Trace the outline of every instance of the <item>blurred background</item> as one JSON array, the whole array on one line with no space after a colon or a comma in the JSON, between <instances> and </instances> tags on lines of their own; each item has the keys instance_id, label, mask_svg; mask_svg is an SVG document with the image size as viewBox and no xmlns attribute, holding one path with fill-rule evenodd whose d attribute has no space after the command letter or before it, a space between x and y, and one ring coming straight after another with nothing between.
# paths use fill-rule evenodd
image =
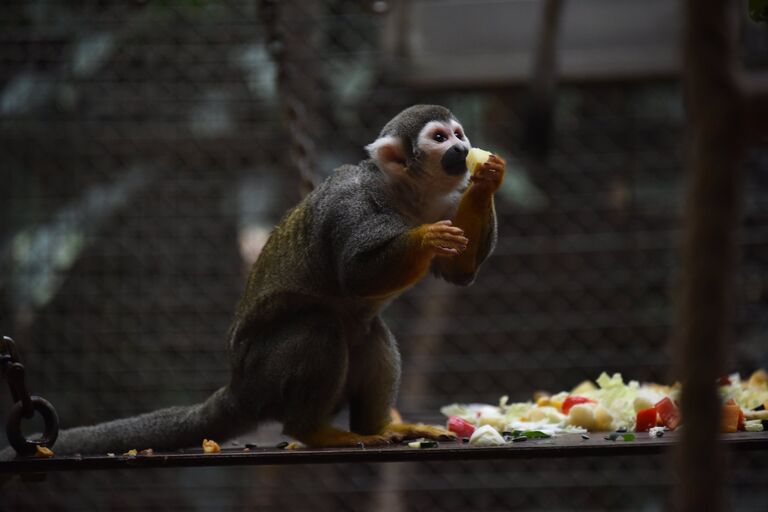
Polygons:
<instances>
[{"instance_id":1,"label":"blurred background","mask_svg":"<svg viewBox=\"0 0 768 512\"><path fill-rule=\"evenodd\" d=\"M26 366L28 387L56 405L64 428L201 400L227 380L226 332L250 265L273 226L306 189L343 163L358 162L385 122L403 108L421 102L447 105L459 117L474 145L496 151L508 160L508 175L497 199L499 244L473 286L464 290L429 278L394 302L384 315L400 344L405 367L398 406L408 420L439 420L439 407L453 402L527 401L535 390L561 391L609 370L640 381L668 381L671 364L669 349L679 262L686 126L680 83L680 4L671 0L617 0L217 1L197 0L132 1L7 0L0 12L0 333L15 337ZM374 510L661 510L675 481L666 456L468 462L216 468L53 473L43 482L9 481L0 493L2 510ZM748 150L734 323L727 367L744 375L768 364L768 151L765 145ZM729 501L735 510L763 510L768 499L765 459L745 452L730 458ZM747 19L745 6L740 24L739 63L749 69L768 69L768 29ZM0 421L11 406L5 383L0 389ZM256 437L272 442L280 431L268 425Z\"/></svg>"}]
</instances>

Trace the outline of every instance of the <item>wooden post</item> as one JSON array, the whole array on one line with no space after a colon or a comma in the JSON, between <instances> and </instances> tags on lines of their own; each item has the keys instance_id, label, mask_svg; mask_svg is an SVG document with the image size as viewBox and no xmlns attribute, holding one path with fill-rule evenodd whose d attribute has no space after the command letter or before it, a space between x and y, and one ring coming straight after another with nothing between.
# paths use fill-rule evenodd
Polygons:
<instances>
[{"instance_id":1,"label":"wooden post","mask_svg":"<svg viewBox=\"0 0 768 512\"><path fill-rule=\"evenodd\" d=\"M744 137L741 94L732 68L735 49L734 4L728 0L686 0L684 18L684 93L689 122L690 141L686 167L689 181L684 218L685 235L682 251L682 277L677 338L677 370L683 384L682 409L685 427L677 458L678 493L674 504L676 509L686 511L720 511L724 507L723 486L726 476L724 450L717 444L721 406L714 381L726 371L727 344L731 322L731 280L737 249L736 232L739 226L742 189L742 158Z\"/></svg>"}]
</instances>

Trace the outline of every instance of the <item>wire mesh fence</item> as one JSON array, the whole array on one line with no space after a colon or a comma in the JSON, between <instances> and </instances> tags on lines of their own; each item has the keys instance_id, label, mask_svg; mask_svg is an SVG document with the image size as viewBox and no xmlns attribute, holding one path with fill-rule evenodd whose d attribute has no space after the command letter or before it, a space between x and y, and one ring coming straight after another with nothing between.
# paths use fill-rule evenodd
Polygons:
<instances>
[{"instance_id":1,"label":"wire mesh fence","mask_svg":"<svg viewBox=\"0 0 768 512\"><path fill-rule=\"evenodd\" d=\"M16 337L27 365L29 387L55 404L66 427L199 400L227 381L226 333L250 263L281 214L299 199L301 179L311 172L322 178L340 164L358 161L385 121L407 105L420 102L445 104L461 119L472 142L508 157L508 176L498 198L499 244L472 287L461 289L427 279L394 302L384 315L400 344L405 368L398 405L406 418L435 418L441 405L456 402L497 402L501 395L524 401L536 390L560 391L607 370L641 381L668 381L684 176L685 127L679 84L672 78L560 85L554 104L555 134L547 161L529 158L525 146L527 88L408 84L405 78L384 73L383 28L392 12L388 3L341 0L302 3L174 1L158 2L9 2L0 13L0 331ZM51 509L178 510L483 510L662 509L674 480L665 456L536 461L349 465L96 472L49 475L45 482L10 481L1 492L0 506L13 510ZM763 147L749 156L730 368L744 372L768 365L765 341L768 217L764 198L768 161ZM737 510L762 510L766 501L765 461L749 454L732 461L731 500ZM752 32L744 59L755 66L768 35Z\"/></svg>"}]
</instances>

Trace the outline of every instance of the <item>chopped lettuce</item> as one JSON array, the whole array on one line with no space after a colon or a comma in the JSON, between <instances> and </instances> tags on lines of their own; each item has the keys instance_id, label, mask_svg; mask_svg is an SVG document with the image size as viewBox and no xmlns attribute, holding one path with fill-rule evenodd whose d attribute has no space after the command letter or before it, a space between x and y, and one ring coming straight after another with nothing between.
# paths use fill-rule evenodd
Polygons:
<instances>
[{"instance_id":1,"label":"chopped lettuce","mask_svg":"<svg viewBox=\"0 0 768 512\"><path fill-rule=\"evenodd\" d=\"M508 396L502 396L497 406L486 404L451 404L440 409L445 416L457 416L479 427L488 425L499 431L540 431L550 435L559 435L569 433L584 433L588 430L607 431L623 429L634 430L637 412L653 406L666 397L679 401L680 386L641 385L635 380L625 383L621 374L604 372L595 380L596 386L590 381L585 381L570 392L565 391L546 397L537 403L529 402L509 403ZM760 376L755 373L748 383L742 382L738 374L729 375L730 383L718 388L724 403L732 398L745 412L768 403L768 385L764 371ZM591 399L594 403L572 405L568 415L561 413L562 403L571 395ZM664 431L654 428L650 434L658 436ZM757 423L749 423L750 429L758 429Z\"/></svg>"},{"instance_id":2,"label":"chopped lettuce","mask_svg":"<svg viewBox=\"0 0 768 512\"><path fill-rule=\"evenodd\" d=\"M743 386L737 374L729 376L730 384L719 387L720 395L724 403L732 398L743 410L751 410L767 402L768 402L768 387L762 386Z\"/></svg>"}]
</instances>

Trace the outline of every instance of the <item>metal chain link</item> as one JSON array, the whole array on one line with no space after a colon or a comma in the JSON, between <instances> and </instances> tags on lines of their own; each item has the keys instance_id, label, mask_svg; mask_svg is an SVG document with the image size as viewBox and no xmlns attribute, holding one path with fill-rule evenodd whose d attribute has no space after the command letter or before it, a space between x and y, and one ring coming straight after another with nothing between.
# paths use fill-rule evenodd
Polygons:
<instances>
[{"instance_id":1,"label":"metal chain link","mask_svg":"<svg viewBox=\"0 0 768 512\"><path fill-rule=\"evenodd\" d=\"M26 455L34 454L38 446L51 447L55 442L58 435L59 423L57 414L53 405L41 397L29 395L25 381L25 370L21 362L14 342L10 337L4 336L0 342L0 376L7 380L14 403L8 416L6 427L6 433L10 444L19 454ZM44 432L40 438L33 440L26 438L21 431L21 418L31 419L36 411L41 415L44 421Z\"/></svg>"},{"instance_id":2,"label":"metal chain link","mask_svg":"<svg viewBox=\"0 0 768 512\"><path fill-rule=\"evenodd\" d=\"M0 357L0 370L8 382L14 404L20 402L22 405L22 413L25 418L31 418L34 413L31 398L26 388L25 379L25 371L23 366L19 361L18 353L16 349L15 344L11 338L4 336L0 348L0 352L4 352Z\"/></svg>"}]
</instances>

